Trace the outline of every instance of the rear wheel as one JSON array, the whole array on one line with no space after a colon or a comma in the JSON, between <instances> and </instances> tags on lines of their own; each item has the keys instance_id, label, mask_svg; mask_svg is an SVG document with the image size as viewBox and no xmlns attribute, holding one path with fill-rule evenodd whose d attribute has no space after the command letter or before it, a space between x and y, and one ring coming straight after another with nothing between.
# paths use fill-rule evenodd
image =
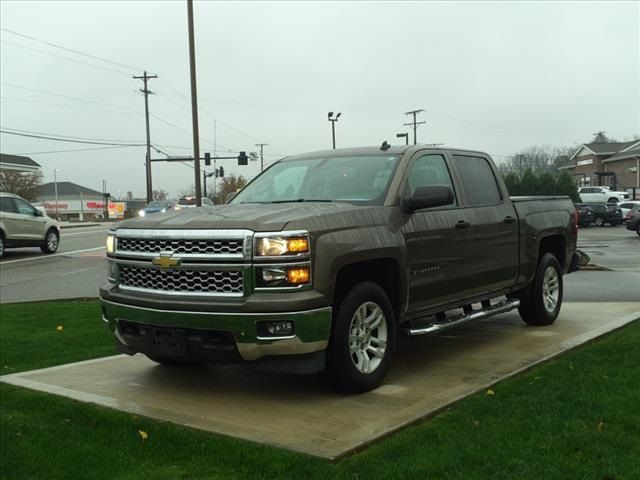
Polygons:
<instances>
[{"instance_id":1,"label":"rear wheel","mask_svg":"<svg viewBox=\"0 0 640 480\"><path fill-rule=\"evenodd\" d=\"M562 270L558 261L553 254L547 253L542 256L539 262L533 282L520 295L520 302L519 312L522 319L529 325L550 325L555 321L559 313L561 307L563 295L563 287Z\"/></svg>"},{"instance_id":2,"label":"rear wheel","mask_svg":"<svg viewBox=\"0 0 640 480\"><path fill-rule=\"evenodd\" d=\"M59 244L59 236L55 229L51 229L47 231L44 242L41 247L41 251L46 254L51 254L56 252L58 248Z\"/></svg>"},{"instance_id":3,"label":"rear wheel","mask_svg":"<svg viewBox=\"0 0 640 480\"><path fill-rule=\"evenodd\" d=\"M327 353L327 368L330 378L339 389L352 393L366 392L379 386L386 375L395 346L396 332L395 316L389 299L386 293L378 284L371 282L362 282L352 288L337 308L332 335Z\"/></svg>"},{"instance_id":4,"label":"rear wheel","mask_svg":"<svg viewBox=\"0 0 640 480\"><path fill-rule=\"evenodd\" d=\"M618 203L618 199L614 197L608 199L607 203Z\"/></svg>"},{"instance_id":5,"label":"rear wheel","mask_svg":"<svg viewBox=\"0 0 640 480\"><path fill-rule=\"evenodd\" d=\"M605 223L603 219L599 217L595 219L595 225L601 227L605 225Z\"/></svg>"},{"instance_id":6,"label":"rear wheel","mask_svg":"<svg viewBox=\"0 0 640 480\"><path fill-rule=\"evenodd\" d=\"M0 232L0 257L1 259L4 254L4 250L5 246L4 236L2 232Z\"/></svg>"}]
</instances>

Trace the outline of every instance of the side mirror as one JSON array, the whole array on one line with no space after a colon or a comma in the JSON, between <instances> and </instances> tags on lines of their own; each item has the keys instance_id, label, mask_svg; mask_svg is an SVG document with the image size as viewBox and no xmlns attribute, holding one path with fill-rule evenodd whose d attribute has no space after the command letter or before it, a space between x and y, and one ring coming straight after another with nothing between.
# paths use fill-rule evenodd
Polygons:
<instances>
[{"instance_id":1,"label":"side mirror","mask_svg":"<svg viewBox=\"0 0 640 480\"><path fill-rule=\"evenodd\" d=\"M417 210L451 204L454 200L454 195L452 190L449 186L441 185L432 185L428 186L418 187L412 196L403 199L401 203L402 210L406 213L411 213Z\"/></svg>"},{"instance_id":2,"label":"side mirror","mask_svg":"<svg viewBox=\"0 0 640 480\"><path fill-rule=\"evenodd\" d=\"M35 215L33 216L40 217L44 216L43 212L37 209L35 209L34 214Z\"/></svg>"}]
</instances>

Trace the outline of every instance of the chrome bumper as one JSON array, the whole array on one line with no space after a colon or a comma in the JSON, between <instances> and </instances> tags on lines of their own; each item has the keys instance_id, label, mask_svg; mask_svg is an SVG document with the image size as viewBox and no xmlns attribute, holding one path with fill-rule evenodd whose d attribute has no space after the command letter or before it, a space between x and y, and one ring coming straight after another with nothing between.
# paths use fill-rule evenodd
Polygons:
<instances>
[{"instance_id":1,"label":"chrome bumper","mask_svg":"<svg viewBox=\"0 0 640 480\"><path fill-rule=\"evenodd\" d=\"M125 339L119 334L118 323L121 320L162 327L225 331L233 333L238 351L244 361L253 361L265 356L294 355L305 354L325 350L328 344L331 328L332 308L328 307L302 311L279 313L227 313L167 310L136 306L113 302L100 298L103 320L108 323L111 329L120 342L126 343ZM295 325L295 335L286 337L265 338L257 336L256 321L292 321Z\"/></svg>"}]
</instances>

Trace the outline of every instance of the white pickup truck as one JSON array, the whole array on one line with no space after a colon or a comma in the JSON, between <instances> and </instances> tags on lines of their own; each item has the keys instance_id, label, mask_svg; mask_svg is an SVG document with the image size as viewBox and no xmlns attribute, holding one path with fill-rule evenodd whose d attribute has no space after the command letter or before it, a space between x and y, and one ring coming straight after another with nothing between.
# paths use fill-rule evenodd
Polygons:
<instances>
[{"instance_id":1,"label":"white pickup truck","mask_svg":"<svg viewBox=\"0 0 640 480\"><path fill-rule=\"evenodd\" d=\"M611 187L603 186L596 186L594 187L581 187L578 191L582 203L618 203L629 198L629 192L614 191L609 188Z\"/></svg>"}]
</instances>

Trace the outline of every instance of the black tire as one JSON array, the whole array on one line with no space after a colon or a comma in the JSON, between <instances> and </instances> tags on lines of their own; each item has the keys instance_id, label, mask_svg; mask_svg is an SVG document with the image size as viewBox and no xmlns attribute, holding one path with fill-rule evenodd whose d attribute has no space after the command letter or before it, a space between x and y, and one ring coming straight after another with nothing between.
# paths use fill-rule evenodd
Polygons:
<instances>
[{"instance_id":1,"label":"black tire","mask_svg":"<svg viewBox=\"0 0 640 480\"><path fill-rule=\"evenodd\" d=\"M196 362L185 360L154 356L146 355L149 359L155 362L164 366L176 367L194 365Z\"/></svg>"},{"instance_id":2,"label":"black tire","mask_svg":"<svg viewBox=\"0 0 640 480\"><path fill-rule=\"evenodd\" d=\"M2 258L4 254L5 246L4 234L0 231L0 258Z\"/></svg>"},{"instance_id":3,"label":"black tire","mask_svg":"<svg viewBox=\"0 0 640 480\"><path fill-rule=\"evenodd\" d=\"M636 228L636 232L640 237L640 222Z\"/></svg>"},{"instance_id":4,"label":"black tire","mask_svg":"<svg viewBox=\"0 0 640 480\"><path fill-rule=\"evenodd\" d=\"M361 282L353 287L335 310L333 329L327 353L327 372L334 385L341 390L350 393L363 393L379 386L387 373L395 348L397 326L393 309L387 293L375 282ZM375 316L376 306L380 312L378 325L370 330L368 325L360 331L358 326L362 323L363 318L356 315L358 311ZM370 349L381 351L370 343L372 342L381 347L379 338L386 336L386 344L383 348L382 356L376 355L369 356ZM362 334L357 337L349 335L356 330ZM352 348L359 351L352 354ZM364 373L369 367L372 371Z\"/></svg>"},{"instance_id":5,"label":"black tire","mask_svg":"<svg viewBox=\"0 0 640 480\"><path fill-rule=\"evenodd\" d=\"M605 221L601 218L599 217L597 218L596 218L594 223L595 223L596 226L603 227L605 225Z\"/></svg>"},{"instance_id":6,"label":"black tire","mask_svg":"<svg viewBox=\"0 0 640 480\"><path fill-rule=\"evenodd\" d=\"M549 325L555 322L561 308L563 295L563 288L562 269L558 261L554 255L550 253L545 253L539 261L533 281L519 296L520 300L519 313L523 321L529 325ZM544 296L545 288L545 277L548 268L555 270L555 275L557 279L557 297L554 308L549 309L550 304L545 304ZM549 280L546 286L550 286Z\"/></svg>"},{"instance_id":7,"label":"black tire","mask_svg":"<svg viewBox=\"0 0 640 480\"><path fill-rule=\"evenodd\" d=\"M606 202L609 203L619 203L619 200L617 198L613 197L611 198Z\"/></svg>"},{"instance_id":8,"label":"black tire","mask_svg":"<svg viewBox=\"0 0 640 480\"><path fill-rule=\"evenodd\" d=\"M52 254L56 252L58 248L59 244L59 234L55 229L51 228L47 232L45 236L45 240L41 246L41 251L46 254Z\"/></svg>"}]
</instances>

